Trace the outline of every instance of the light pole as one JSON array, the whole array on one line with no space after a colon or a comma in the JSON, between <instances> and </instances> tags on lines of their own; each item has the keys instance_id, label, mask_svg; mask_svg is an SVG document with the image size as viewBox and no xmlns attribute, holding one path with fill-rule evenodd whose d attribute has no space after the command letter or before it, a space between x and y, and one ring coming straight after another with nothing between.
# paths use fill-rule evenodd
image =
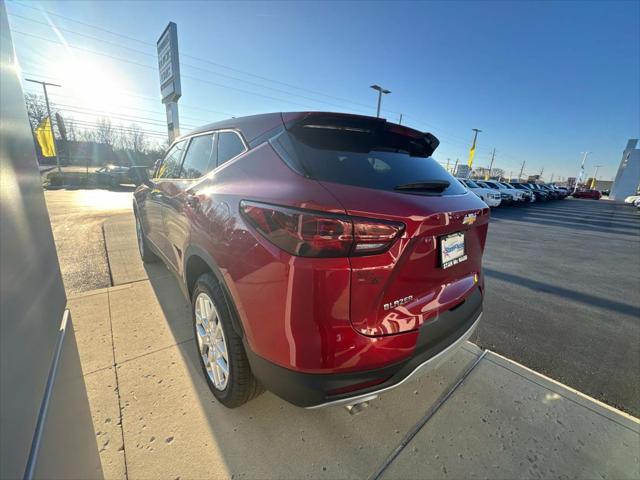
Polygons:
<instances>
[{"instance_id":1,"label":"light pole","mask_svg":"<svg viewBox=\"0 0 640 480\"><path fill-rule=\"evenodd\" d=\"M595 188L595 184L596 184L598 169L603 165L596 165L595 167L595 171L591 185L590 189L592 190Z\"/></svg>"},{"instance_id":2,"label":"light pole","mask_svg":"<svg viewBox=\"0 0 640 480\"><path fill-rule=\"evenodd\" d=\"M477 142L478 133L482 132L482 130L475 128L473 128L474 134L472 145L469 154L468 167L467 178L471 178L471 172L473 161L475 155L475 151Z\"/></svg>"},{"instance_id":3,"label":"light pole","mask_svg":"<svg viewBox=\"0 0 640 480\"><path fill-rule=\"evenodd\" d=\"M51 114L48 96L47 90L47 86L61 87L61 85L30 79L25 78L26 81L36 83L42 85L43 88L46 106L49 119L49 123L53 142L54 146L57 168L59 173L61 173L61 168L59 158L59 152L54 133L53 126L53 120Z\"/></svg>"},{"instance_id":4,"label":"light pole","mask_svg":"<svg viewBox=\"0 0 640 480\"><path fill-rule=\"evenodd\" d=\"M579 177L576 182L575 189L574 187L574 192L578 190L578 185L582 182L584 174L584 167L587 157L590 152L586 151L587 152L581 152L584 154L583 157L579 174Z\"/></svg>"},{"instance_id":5,"label":"light pole","mask_svg":"<svg viewBox=\"0 0 640 480\"><path fill-rule=\"evenodd\" d=\"M381 99L383 94L387 94L391 93L391 91L383 88L380 86L376 84L370 86L370 88L374 89L374 90L378 91L377 113L376 117L380 118Z\"/></svg>"}]
</instances>

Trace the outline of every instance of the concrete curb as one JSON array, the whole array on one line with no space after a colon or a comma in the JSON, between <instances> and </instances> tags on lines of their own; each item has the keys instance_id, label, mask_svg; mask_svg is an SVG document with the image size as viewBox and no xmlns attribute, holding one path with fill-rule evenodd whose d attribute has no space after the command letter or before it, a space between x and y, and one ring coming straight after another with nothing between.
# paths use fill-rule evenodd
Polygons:
<instances>
[{"instance_id":1,"label":"concrete curb","mask_svg":"<svg viewBox=\"0 0 640 480\"><path fill-rule=\"evenodd\" d=\"M510 359L489 350L488 361L507 369L541 386L557 393L567 399L572 401L629 429L636 433L640 434L640 419L604 403L569 386L546 376Z\"/></svg>"}]
</instances>

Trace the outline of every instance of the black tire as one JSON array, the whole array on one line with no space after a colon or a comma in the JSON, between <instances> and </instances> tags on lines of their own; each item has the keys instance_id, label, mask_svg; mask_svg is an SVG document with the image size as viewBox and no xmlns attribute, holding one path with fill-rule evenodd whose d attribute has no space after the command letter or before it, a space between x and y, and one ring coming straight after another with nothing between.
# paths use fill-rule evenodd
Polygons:
<instances>
[{"instance_id":1,"label":"black tire","mask_svg":"<svg viewBox=\"0 0 640 480\"><path fill-rule=\"evenodd\" d=\"M204 376L211 391L218 401L229 408L235 408L240 406L264 392L264 388L253 375L247 357L241 337L235 331L232 324L231 311L228 300L219 284L211 273L205 273L198 278L193 288L192 301L192 317L196 350ZM213 302L220 321L226 342L229 370L229 374L226 387L220 391L215 385L209 375L198 345L195 310L197 297L201 293L207 294Z\"/></svg>"},{"instance_id":2,"label":"black tire","mask_svg":"<svg viewBox=\"0 0 640 480\"><path fill-rule=\"evenodd\" d=\"M143 263L156 263L159 259L156 254L152 251L143 229L137 213L135 215L137 243L138 243L139 253Z\"/></svg>"}]
</instances>

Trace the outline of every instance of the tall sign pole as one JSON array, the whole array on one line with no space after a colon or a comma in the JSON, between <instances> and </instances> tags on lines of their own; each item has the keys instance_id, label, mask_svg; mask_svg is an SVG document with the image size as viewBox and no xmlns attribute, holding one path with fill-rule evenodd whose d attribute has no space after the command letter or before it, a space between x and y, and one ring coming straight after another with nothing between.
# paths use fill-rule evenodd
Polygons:
<instances>
[{"instance_id":1,"label":"tall sign pole","mask_svg":"<svg viewBox=\"0 0 640 480\"><path fill-rule=\"evenodd\" d=\"M157 42L157 49L162 101L166 108L167 123L169 142L172 143L176 137L180 136L178 105L178 101L181 96L180 67L179 62L177 30L177 26L174 22L170 22L160 37Z\"/></svg>"}]
</instances>

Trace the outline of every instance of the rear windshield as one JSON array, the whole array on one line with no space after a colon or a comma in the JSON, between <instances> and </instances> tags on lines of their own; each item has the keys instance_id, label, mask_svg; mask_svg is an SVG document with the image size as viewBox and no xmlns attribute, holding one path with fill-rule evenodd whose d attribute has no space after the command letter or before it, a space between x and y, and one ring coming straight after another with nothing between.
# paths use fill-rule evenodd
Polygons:
<instances>
[{"instance_id":1,"label":"rear windshield","mask_svg":"<svg viewBox=\"0 0 640 480\"><path fill-rule=\"evenodd\" d=\"M436 180L446 180L450 185L437 195L450 195L463 194L467 191L460 183L432 158L427 155L419 140L391 132L386 128L376 130L356 127L340 127L304 125L291 129L288 134L295 157L309 175L317 180L383 190L394 190L395 187L412 183Z\"/></svg>"}]
</instances>

